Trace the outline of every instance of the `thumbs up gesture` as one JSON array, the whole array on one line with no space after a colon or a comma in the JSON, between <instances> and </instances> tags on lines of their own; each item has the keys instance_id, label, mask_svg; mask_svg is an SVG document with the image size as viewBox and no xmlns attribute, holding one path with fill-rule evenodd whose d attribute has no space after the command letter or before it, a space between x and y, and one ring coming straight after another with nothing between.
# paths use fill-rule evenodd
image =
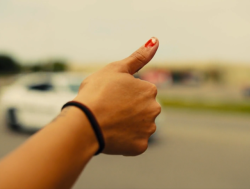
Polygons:
<instances>
[{"instance_id":1,"label":"thumbs up gesture","mask_svg":"<svg viewBox=\"0 0 250 189\"><path fill-rule=\"evenodd\" d=\"M74 100L78 101L88 106L95 116L99 124L103 134L105 142L105 148L103 153L110 154L116 154L129 156L138 155L144 152L147 149L149 137L156 131L155 118L161 113L161 106L156 101L157 90L156 86L146 81L134 78L132 75L138 71L152 59L158 48L160 42L155 38L151 38L148 42L128 57L122 60L108 64L103 68L85 79L81 84L78 95Z\"/></svg>"}]
</instances>

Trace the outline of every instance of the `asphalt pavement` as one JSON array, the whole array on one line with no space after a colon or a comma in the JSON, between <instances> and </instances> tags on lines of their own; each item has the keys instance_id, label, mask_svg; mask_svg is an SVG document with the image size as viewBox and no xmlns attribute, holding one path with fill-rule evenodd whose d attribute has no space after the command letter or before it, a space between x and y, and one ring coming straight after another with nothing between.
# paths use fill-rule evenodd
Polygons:
<instances>
[{"instance_id":1,"label":"asphalt pavement","mask_svg":"<svg viewBox=\"0 0 250 189\"><path fill-rule=\"evenodd\" d=\"M103 188L112 189L144 189L149 188L156 189L160 188L165 189L202 189L206 188L213 189L233 189L250 188L250 115L183 110L171 109L164 109L161 115L158 126L157 132L145 153L136 157L131 157L100 155L93 158L79 178L73 189L99 189ZM0 119L0 157L2 157L26 140L31 135L25 134L15 133L7 129L3 122L3 116Z\"/></svg>"}]
</instances>

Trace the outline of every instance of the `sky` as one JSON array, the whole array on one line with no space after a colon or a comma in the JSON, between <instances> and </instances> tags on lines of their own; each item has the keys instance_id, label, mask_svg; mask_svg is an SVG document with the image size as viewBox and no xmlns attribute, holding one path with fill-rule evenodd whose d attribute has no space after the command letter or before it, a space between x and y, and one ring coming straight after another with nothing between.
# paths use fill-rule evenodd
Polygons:
<instances>
[{"instance_id":1,"label":"sky","mask_svg":"<svg viewBox=\"0 0 250 189\"><path fill-rule=\"evenodd\" d=\"M9 53L19 59L24 63L35 61L48 58L64 58L71 61L86 63L109 62L122 59L129 55L147 41L150 37L154 36L158 38L160 42L160 47L153 61L164 61L169 60L179 61L202 60L207 61L212 60L216 60L236 62L242 61L250 63L250 0L66 0L0 0L0 53Z\"/></svg>"}]
</instances>

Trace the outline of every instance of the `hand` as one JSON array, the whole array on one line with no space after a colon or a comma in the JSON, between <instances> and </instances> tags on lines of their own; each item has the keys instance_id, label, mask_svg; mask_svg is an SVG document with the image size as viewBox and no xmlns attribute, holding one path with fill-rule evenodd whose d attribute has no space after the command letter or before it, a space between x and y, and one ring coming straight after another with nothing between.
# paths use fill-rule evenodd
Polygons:
<instances>
[{"instance_id":1,"label":"hand","mask_svg":"<svg viewBox=\"0 0 250 189\"><path fill-rule=\"evenodd\" d=\"M82 83L77 96L74 100L78 101L89 107L96 117L104 136L105 144L106 145L103 153L111 154L132 155L138 155L144 152L147 149L149 137L156 131L155 119L161 111L161 106L156 102L155 98L157 94L157 90L156 86L148 82L139 79L135 79L133 75L152 59L159 45L157 38L151 38L148 42L127 58L123 60L115 62L109 64L99 71L86 78Z\"/></svg>"}]
</instances>

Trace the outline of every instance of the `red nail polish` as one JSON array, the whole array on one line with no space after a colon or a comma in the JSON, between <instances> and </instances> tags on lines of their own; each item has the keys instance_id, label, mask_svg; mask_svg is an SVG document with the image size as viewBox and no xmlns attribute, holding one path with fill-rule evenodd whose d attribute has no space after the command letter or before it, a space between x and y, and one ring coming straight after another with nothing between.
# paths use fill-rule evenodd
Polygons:
<instances>
[{"instance_id":1,"label":"red nail polish","mask_svg":"<svg viewBox=\"0 0 250 189\"><path fill-rule=\"evenodd\" d=\"M145 45L145 47L153 47L156 43L156 39L155 38L151 38Z\"/></svg>"}]
</instances>

